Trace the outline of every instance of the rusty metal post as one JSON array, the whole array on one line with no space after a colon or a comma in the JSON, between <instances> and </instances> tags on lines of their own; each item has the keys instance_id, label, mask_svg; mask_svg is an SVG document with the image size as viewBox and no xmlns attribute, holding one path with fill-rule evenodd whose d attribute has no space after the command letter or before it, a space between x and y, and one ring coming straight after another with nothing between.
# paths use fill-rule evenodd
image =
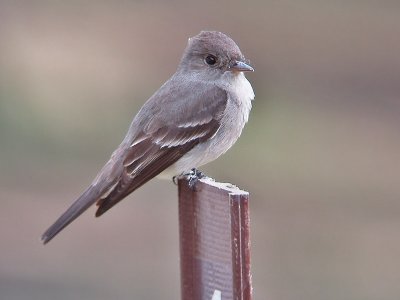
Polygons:
<instances>
[{"instance_id":1,"label":"rusty metal post","mask_svg":"<svg viewBox=\"0 0 400 300\"><path fill-rule=\"evenodd\" d=\"M230 184L216 182L209 178L200 179L195 185L194 189L190 188L186 178L181 178L178 183L179 193L179 218L180 240L181 276L181 294L183 300L252 300L252 294L250 266L249 210L249 194Z\"/></svg>"}]
</instances>

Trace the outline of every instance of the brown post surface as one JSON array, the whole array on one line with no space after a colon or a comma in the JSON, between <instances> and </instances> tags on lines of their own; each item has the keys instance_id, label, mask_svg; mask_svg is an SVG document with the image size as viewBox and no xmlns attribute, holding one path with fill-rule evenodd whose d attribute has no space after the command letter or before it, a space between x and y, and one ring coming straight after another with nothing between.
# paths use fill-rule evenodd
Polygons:
<instances>
[{"instance_id":1,"label":"brown post surface","mask_svg":"<svg viewBox=\"0 0 400 300\"><path fill-rule=\"evenodd\" d=\"M179 217L180 239L181 277L181 294L183 300L251 300L252 295L250 264L249 212L248 208L249 194L229 184L215 182L209 178L200 179L195 185L194 189L190 188L186 178L181 178L179 182Z\"/></svg>"}]
</instances>

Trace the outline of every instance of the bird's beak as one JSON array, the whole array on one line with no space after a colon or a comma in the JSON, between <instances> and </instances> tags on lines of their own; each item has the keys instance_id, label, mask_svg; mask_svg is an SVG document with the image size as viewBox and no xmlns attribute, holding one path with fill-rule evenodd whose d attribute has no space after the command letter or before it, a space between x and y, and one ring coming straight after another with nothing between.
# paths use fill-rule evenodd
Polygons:
<instances>
[{"instance_id":1,"label":"bird's beak","mask_svg":"<svg viewBox=\"0 0 400 300\"><path fill-rule=\"evenodd\" d=\"M254 68L248 64L242 61L234 60L230 65L229 70L232 71L253 72L254 70Z\"/></svg>"}]
</instances>

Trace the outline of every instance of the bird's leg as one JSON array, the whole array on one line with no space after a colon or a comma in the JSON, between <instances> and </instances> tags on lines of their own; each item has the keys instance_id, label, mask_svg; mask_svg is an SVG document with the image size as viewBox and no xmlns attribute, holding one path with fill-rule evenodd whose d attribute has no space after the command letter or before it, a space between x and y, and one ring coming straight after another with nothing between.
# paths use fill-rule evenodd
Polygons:
<instances>
[{"instance_id":1,"label":"bird's leg","mask_svg":"<svg viewBox=\"0 0 400 300\"><path fill-rule=\"evenodd\" d=\"M199 170L195 168L194 168L187 174L188 180L188 184L191 189L194 189L195 185L199 179L205 177L204 173L203 173Z\"/></svg>"},{"instance_id":2,"label":"bird's leg","mask_svg":"<svg viewBox=\"0 0 400 300\"><path fill-rule=\"evenodd\" d=\"M192 172L198 179L202 179L203 178L207 176L202 172L199 170L195 168L192 168L191 170L191 174Z\"/></svg>"},{"instance_id":3,"label":"bird's leg","mask_svg":"<svg viewBox=\"0 0 400 300\"><path fill-rule=\"evenodd\" d=\"M188 173L183 173L180 175L173 176L172 180L175 185L177 185L180 178L185 177L188 179L188 184L191 189L194 189L194 187L197 181L202 178L206 177L206 175L202 172L199 170L195 168L191 169Z\"/></svg>"}]
</instances>

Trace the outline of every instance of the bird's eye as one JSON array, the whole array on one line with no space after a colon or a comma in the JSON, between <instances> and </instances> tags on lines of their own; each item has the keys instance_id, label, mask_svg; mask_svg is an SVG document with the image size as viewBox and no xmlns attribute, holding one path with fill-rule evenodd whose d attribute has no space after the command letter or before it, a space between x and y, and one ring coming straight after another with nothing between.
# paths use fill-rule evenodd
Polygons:
<instances>
[{"instance_id":1,"label":"bird's eye","mask_svg":"<svg viewBox=\"0 0 400 300\"><path fill-rule=\"evenodd\" d=\"M207 55L205 59L205 61L208 65L212 66L216 64L217 60L217 58L213 55Z\"/></svg>"}]
</instances>

